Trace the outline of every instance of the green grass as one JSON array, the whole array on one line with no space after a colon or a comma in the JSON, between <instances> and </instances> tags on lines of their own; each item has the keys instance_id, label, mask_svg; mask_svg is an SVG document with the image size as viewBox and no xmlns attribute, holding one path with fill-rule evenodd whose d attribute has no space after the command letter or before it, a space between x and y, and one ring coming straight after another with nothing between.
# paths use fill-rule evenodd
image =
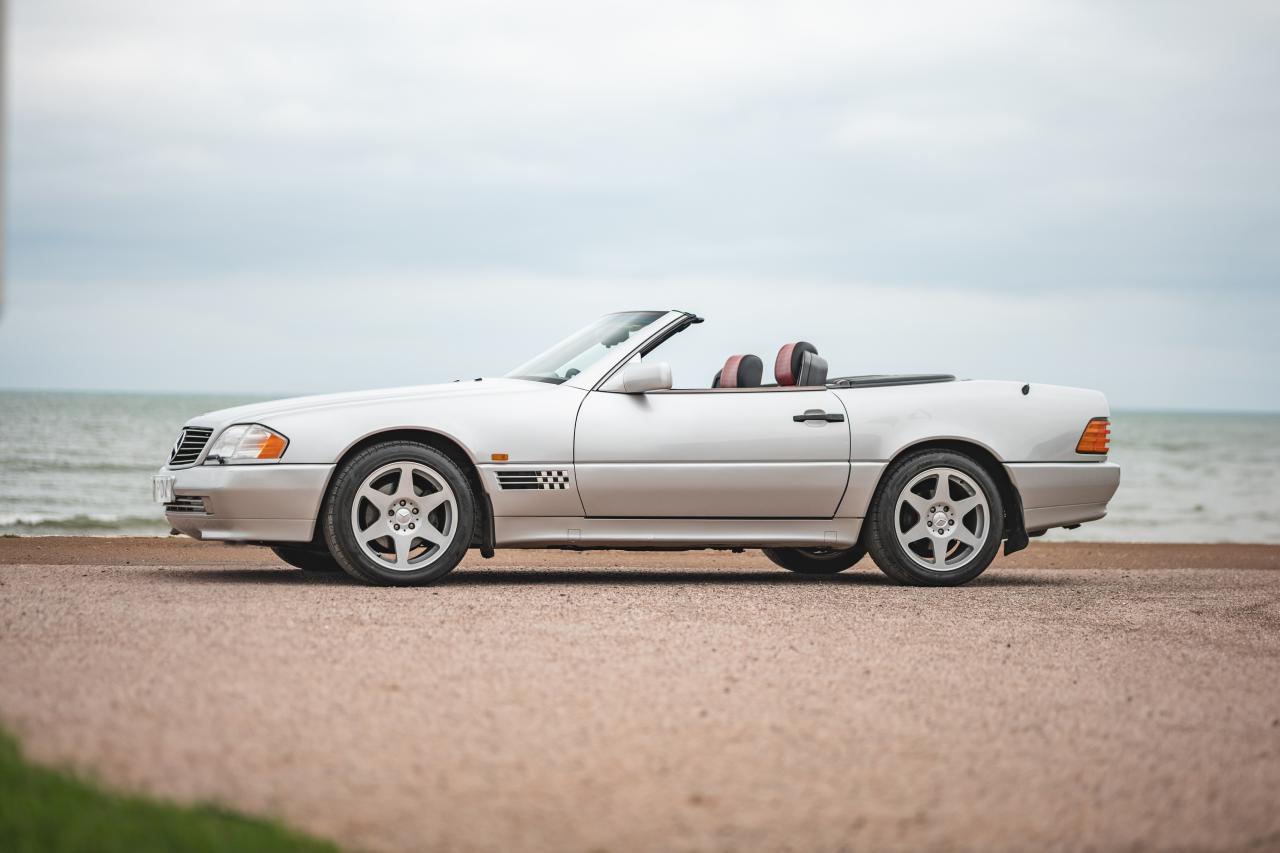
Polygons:
<instances>
[{"instance_id":1,"label":"green grass","mask_svg":"<svg viewBox=\"0 0 1280 853\"><path fill-rule=\"evenodd\" d=\"M14 739L0 730L0 851L7 853L63 853L89 851L96 853L129 853L207 851L231 851L251 853L274 851L338 851L334 845L305 836L268 821L246 817L209 806L186 807L139 797L116 794L62 772L31 765L24 760Z\"/></svg>"}]
</instances>

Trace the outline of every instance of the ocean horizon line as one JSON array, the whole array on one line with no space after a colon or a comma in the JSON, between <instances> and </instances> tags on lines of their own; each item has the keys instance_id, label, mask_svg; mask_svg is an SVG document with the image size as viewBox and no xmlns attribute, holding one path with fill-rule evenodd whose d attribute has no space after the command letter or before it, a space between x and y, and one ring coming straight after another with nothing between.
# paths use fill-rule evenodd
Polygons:
<instances>
[{"instance_id":1,"label":"ocean horizon line","mask_svg":"<svg viewBox=\"0 0 1280 853\"><path fill-rule=\"evenodd\" d=\"M279 391L209 390L168 390L2 387L0 394L52 394L157 397L240 397L266 400L330 394L346 393L371 389L365 388ZM1280 409L1222 408L1190 408L1178 406L1111 406L1112 413L1131 414L1254 416L1280 416ZM423 382L418 384L441 384L456 380L441 380L440 383Z\"/></svg>"}]
</instances>

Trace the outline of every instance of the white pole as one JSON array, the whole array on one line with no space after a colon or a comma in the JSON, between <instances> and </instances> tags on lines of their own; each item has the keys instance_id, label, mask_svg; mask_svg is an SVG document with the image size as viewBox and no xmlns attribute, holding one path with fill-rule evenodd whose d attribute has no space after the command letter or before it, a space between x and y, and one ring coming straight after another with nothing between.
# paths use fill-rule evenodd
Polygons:
<instances>
[{"instance_id":1,"label":"white pole","mask_svg":"<svg viewBox=\"0 0 1280 853\"><path fill-rule=\"evenodd\" d=\"M6 24L7 14L7 0L0 0L0 317L3 313L5 270L5 218L7 175L6 145L7 137L7 67L9 55Z\"/></svg>"}]
</instances>

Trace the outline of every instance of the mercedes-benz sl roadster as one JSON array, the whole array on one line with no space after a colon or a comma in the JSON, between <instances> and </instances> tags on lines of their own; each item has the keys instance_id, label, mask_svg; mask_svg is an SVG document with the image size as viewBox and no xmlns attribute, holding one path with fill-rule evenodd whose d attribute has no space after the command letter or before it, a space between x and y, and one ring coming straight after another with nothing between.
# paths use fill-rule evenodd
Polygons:
<instances>
[{"instance_id":1,"label":"mercedes-benz sl roadster","mask_svg":"<svg viewBox=\"0 0 1280 853\"><path fill-rule=\"evenodd\" d=\"M1008 554L1053 527L1072 527L1103 517L1119 482L1119 467L1108 461L1109 405L1099 391L1018 382L963 380L944 374L831 377L818 348L804 341L781 345L768 376L759 356L733 353L703 387L675 387L661 346L702 321L691 312L626 311L606 316L501 378L282 400L217 411L194 418L184 426L152 488L174 531L200 539L268 545L287 563L312 571L339 570L372 584L417 585L442 579L473 546L488 558L496 548L761 549L778 566L801 573L829 574L851 567L868 553L887 576L906 585L959 585L980 575L1003 544Z\"/></svg>"}]
</instances>

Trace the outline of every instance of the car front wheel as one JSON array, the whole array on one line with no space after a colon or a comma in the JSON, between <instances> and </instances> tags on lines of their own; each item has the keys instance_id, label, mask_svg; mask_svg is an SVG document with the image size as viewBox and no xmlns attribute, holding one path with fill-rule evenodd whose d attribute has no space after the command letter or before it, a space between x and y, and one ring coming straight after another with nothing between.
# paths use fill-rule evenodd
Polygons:
<instances>
[{"instance_id":1,"label":"car front wheel","mask_svg":"<svg viewBox=\"0 0 1280 853\"><path fill-rule=\"evenodd\" d=\"M388 441L363 450L341 466L331 486L323 516L325 541L338 563L350 576L370 584L406 586L427 584L444 577L458 565L470 545L475 519L475 499L466 476L448 456L429 446L407 441Z\"/></svg>"},{"instance_id":2,"label":"car front wheel","mask_svg":"<svg viewBox=\"0 0 1280 853\"><path fill-rule=\"evenodd\" d=\"M993 561L1003 537L1004 510L1000 492L992 476L971 457L952 451L923 451L898 461L886 474L868 512L865 542L878 567L890 578L902 584L933 586L956 586L978 577Z\"/></svg>"}]
</instances>

